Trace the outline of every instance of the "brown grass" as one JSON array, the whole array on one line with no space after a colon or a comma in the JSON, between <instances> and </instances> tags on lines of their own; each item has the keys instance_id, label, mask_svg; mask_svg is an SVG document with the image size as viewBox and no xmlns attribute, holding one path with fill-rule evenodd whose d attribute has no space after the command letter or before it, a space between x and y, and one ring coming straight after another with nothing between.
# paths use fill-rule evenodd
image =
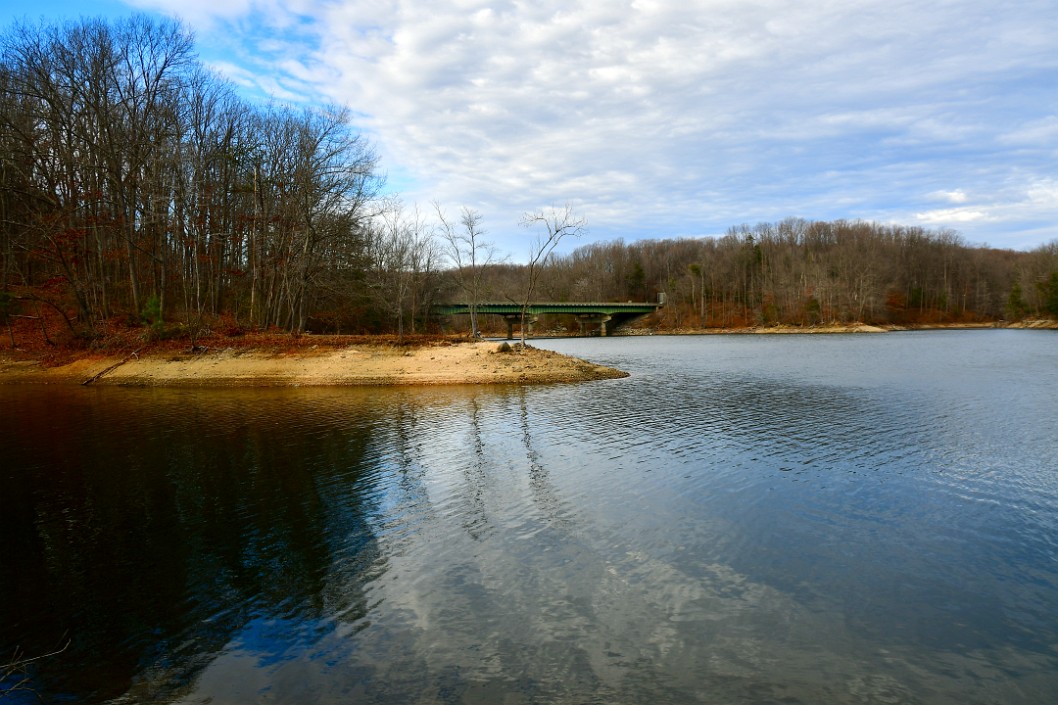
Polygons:
<instances>
[{"instance_id":1,"label":"brown grass","mask_svg":"<svg viewBox=\"0 0 1058 705\"><path fill-rule=\"evenodd\" d=\"M41 316L11 316L9 325L0 330L0 355L15 361L35 361L47 368L61 366L80 360L128 355L134 352L143 355L175 354L197 352L214 349L252 350L275 355L313 355L353 346L371 346L401 349L458 345L469 341L466 337L435 335L340 335L294 334L278 329L255 330L245 328L223 320L203 331L193 342L187 330L177 325L169 325L160 331L145 326L129 325L123 322L111 321L96 324L90 334L71 331L58 316L41 310Z\"/></svg>"}]
</instances>

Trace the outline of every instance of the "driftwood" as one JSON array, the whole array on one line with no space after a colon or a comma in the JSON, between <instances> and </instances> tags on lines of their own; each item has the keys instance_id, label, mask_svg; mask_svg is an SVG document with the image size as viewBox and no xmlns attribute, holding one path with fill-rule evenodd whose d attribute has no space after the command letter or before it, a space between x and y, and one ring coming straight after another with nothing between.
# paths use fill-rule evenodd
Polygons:
<instances>
[{"instance_id":1,"label":"driftwood","mask_svg":"<svg viewBox=\"0 0 1058 705\"><path fill-rule=\"evenodd\" d=\"M134 358L138 359L139 348L138 350L134 351L118 362L108 367L82 382L82 386L87 386L100 378Z\"/></svg>"}]
</instances>

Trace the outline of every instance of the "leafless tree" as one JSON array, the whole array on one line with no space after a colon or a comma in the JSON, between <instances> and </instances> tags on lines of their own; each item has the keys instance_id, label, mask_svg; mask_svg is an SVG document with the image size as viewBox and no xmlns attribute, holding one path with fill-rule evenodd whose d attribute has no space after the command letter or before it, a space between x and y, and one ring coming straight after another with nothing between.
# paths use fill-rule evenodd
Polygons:
<instances>
[{"instance_id":1,"label":"leafless tree","mask_svg":"<svg viewBox=\"0 0 1058 705\"><path fill-rule=\"evenodd\" d=\"M434 203L439 223L439 233L444 244L445 254L455 267L454 271L456 284L466 297L470 315L470 328L472 337L481 336L477 318L477 307L481 302L483 291L483 276L485 269L496 261L496 249L494 244L484 239L486 232L481 225L482 217L480 213L465 206L461 210L459 228L448 220L440 204Z\"/></svg>"},{"instance_id":2,"label":"leafless tree","mask_svg":"<svg viewBox=\"0 0 1058 705\"><path fill-rule=\"evenodd\" d=\"M28 295L61 311L72 301L86 326L120 313L135 321L146 308L181 314L189 324L209 314L246 312L251 322L301 331L318 290L335 268L359 260L366 209L380 185L371 148L351 126L348 113L340 109L256 108L237 99L231 86L206 70L194 57L191 34L179 24L138 15L113 23L88 18L61 24L17 25L0 38L0 237L5 287L15 278Z\"/></svg>"},{"instance_id":3,"label":"leafless tree","mask_svg":"<svg viewBox=\"0 0 1058 705\"><path fill-rule=\"evenodd\" d=\"M431 229L417 207L408 208L395 196L385 200L371 227L368 245L370 268L370 284L376 305L387 312L393 323L399 336L403 337L406 330L414 334L417 322L423 319L433 300L438 257L436 243Z\"/></svg>"},{"instance_id":4,"label":"leafless tree","mask_svg":"<svg viewBox=\"0 0 1058 705\"><path fill-rule=\"evenodd\" d=\"M528 322L528 308L542 271L553 251L566 236L578 237L584 232L586 225L585 219L576 215L571 205L567 204L561 209L552 207L546 210L525 213L521 220L521 225L528 228L543 228L543 232L535 236L530 247L526 270L525 291L521 309L521 348L524 353Z\"/></svg>"}]
</instances>

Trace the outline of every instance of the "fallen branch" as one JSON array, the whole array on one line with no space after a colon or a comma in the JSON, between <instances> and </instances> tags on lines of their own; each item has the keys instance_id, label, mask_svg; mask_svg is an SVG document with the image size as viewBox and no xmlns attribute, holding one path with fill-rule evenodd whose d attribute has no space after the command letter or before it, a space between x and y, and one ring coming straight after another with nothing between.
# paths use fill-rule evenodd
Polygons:
<instances>
[{"instance_id":1,"label":"fallen branch","mask_svg":"<svg viewBox=\"0 0 1058 705\"><path fill-rule=\"evenodd\" d=\"M19 659L17 654L12 662L0 666L4 671L22 668L31 663L63 653L70 645L72 639L67 639L64 645L60 648L52 652L33 657Z\"/></svg>"},{"instance_id":2,"label":"fallen branch","mask_svg":"<svg viewBox=\"0 0 1058 705\"><path fill-rule=\"evenodd\" d=\"M134 351L118 362L108 367L82 382L82 386L87 386L117 368L126 363L131 359L136 358L136 359L140 358L138 354L140 350Z\"/></svg>"},{"instance_id":3,"label":"fallen branch","mask_svg":"<svg viewBox=\"0 0 1058 705\"><path fill-rule=\"evenodd\" d=\"M28 658L20 658L20 653L17 648L10 663L0 664L0 701L8 696L20 692L33 694L43 703L43 699L30 685L32 681L27 672L27 667L33 663L62 653L70 646L71 640L67 639L66 643L60 648L50 653Z\"/></svg>"}]
</instances>

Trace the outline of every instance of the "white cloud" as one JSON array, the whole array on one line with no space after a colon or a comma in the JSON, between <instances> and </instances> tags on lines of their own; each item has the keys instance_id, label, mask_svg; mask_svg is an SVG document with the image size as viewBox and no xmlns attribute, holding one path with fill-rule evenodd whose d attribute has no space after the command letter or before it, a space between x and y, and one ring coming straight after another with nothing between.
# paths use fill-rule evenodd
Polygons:
<instances>
[{"instance_id":1,"label":"white cloud","mask_svg":"<svg viewBox=\"0 0 1058 705\"><path fill-rule=\"evenodd\" d=\"M959 204L967 202L968 198L967 194L961 189L957 189L950 191L938 191L931 193L928 197L934 200L943 200L955 204Z\"/></svg>"},{"instance_id":2,"label":"white cloud","mask_svg":"<svg viewBox=\"0 0 1058 705\"><path fill-rule=\"evenodd\" d=\"M926 225L965 230L968 224L993 225L996 232L1007 236L1002 240L991 238L992 245L1015 247L1029 247L1053 240L1058 236L1054 224L1058 222L1058 179L1047 179L1015 178L1007 187L994 194L990 199L972 199L961 190L945 193L931 194L937 197L946 197L953 203L968 204L950 208L932 209L915 213L912 219ZM982 241L986 238L969 238L973 241Z\"/></svg>"},{"instance_id":3,"label":"white cloud","mask_svg":"<svg viewBox=\"0 0 1058 705\"><path fill-rule=\"evenodd\" d=\"M1035 213L1048 210L1024 195L1054 176L1058 119L1047 111L1058 96L1053 77L1058 61L1058 7L1050 0L1025 0L996 12L994 3L980 0L923 4L909 0L818 0L793 4L780 0L637 0L623 4L546 0L535 2L455 0L301 0L296 4L259 0L209 4L194 0L137 0L184 15L202 27L202 42L237 40L234 51L265 93L343 102L361 114L386 163L415 183L406 197L481 208L493 234L525 237L514 224L523 210L553 203L576 202L592 225L592 237L635 237L723 231L728 225L787 216L888 219L902 213L926 223L959 226L970 240L996 240L1019 228L1040 233L1039 223L1003 203L1021 203ZM994 194L993 205L971 203L970 194ZM951 204L931 209L920 194ZM244 83L246 72L229 72ZM1021 192L1021 200L999 194Z\"/></svg>"},{"instance_id":4,"label":"white cloud","mask_svg":"<svg viewBox=\"0 0 1058 705\"><path fill-rule=\"evenodd\" d=\"M984 210L966 207L968 208L939 209L916 214L916 219L924 223L946 225L954 223L970 223L982 220L989 219L989 214Z\"/></svg>"},{"instance_id":5,"label":"white cloud","mask_svg":"<svg viewBox=\"0 0 1058 705\"><path fill-rule=\"evenodd\" d=\"M1032 183L1027 190L1027 201L1037 208L1047 209L1058 217L1058 179L1048 179L1041 181Z\"/></svg>"}]
</instances>

